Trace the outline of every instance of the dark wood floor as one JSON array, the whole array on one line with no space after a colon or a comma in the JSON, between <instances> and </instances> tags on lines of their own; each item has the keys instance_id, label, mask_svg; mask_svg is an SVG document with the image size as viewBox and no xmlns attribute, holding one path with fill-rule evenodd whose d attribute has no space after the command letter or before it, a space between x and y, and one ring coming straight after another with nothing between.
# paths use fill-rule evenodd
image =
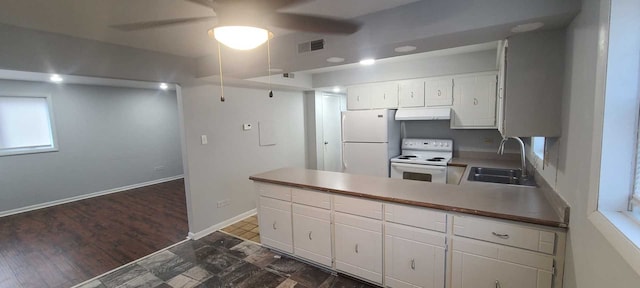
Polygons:
<instances>
[{"instance_id":1,"label":"dark wood floor","mask_svg":"<svg viewBox=\"0 0 640 288\"><path fill-rule=\"evenodd\" d=\"M0 288L35 287L69 287L96 276L185 239L188 232L186 205L183 179L159 184L89 199L24 213L0 218Z\"/></svg>"}]
</instances>

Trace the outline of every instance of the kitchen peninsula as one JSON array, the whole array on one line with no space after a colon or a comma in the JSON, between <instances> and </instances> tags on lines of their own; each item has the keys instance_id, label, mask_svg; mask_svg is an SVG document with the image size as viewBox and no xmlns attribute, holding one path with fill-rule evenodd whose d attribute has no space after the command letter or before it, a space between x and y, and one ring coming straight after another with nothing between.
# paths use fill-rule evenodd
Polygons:
<instances>
[{"instance_id":1,"label":"kitchen peninsula","mask_svg":"<svg viewBox=\"0 0 640 288\"><path fill-rule=\"evenodd\" d=\"M249 177L256 183L259 200L258 209L262 241L264 245L325 267L363 279L376 284L392 287L490 287L562 287L567 220L563 208L557 207L548 198L546 188L472 182L466 181L470 168L466 170L459 185L442 184L294 168L283 168ZM474 165L473 161L456 160L456 165Z\"/></svg>"}]
</instances>

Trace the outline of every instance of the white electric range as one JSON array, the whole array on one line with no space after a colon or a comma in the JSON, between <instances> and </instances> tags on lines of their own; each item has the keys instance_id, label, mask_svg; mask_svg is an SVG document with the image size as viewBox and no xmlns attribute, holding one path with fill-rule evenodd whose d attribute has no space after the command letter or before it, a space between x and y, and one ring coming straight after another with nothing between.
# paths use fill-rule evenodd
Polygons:
<instances>
[{"instance_id":1,"label":"white electric range","mask_svg":"<svg viewBox=\"0 0 640 288\"><path fill-rule=\"evenodd\" d=\"M424 139L406 138L402 140L402 154L391 159L391 178L395 178L413 180L424 181L436 183L446 183L447 175L447 164L451 159L453 155L453 141L449 139Z\"/></svg>"}]
</instances>

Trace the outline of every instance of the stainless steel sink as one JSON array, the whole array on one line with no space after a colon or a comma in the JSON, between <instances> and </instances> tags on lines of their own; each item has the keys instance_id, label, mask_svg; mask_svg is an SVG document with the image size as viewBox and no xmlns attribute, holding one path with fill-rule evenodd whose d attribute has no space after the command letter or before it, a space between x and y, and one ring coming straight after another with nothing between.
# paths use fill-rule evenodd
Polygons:
<instances>
[{"instance_id":1,"label":"stainless steel sink","mask_svg":"<svg viewBox=\"0 0 640 288\"><path fill-rule=\"evenodd\" d=\"M521 169L512 169L492 168L476 167L472 167L469 173L468 181L485 182L494 183L515 185L524 186L536 186L535 182L532 178L522 179L522 173Z\"/></svg>"}]
</instances>

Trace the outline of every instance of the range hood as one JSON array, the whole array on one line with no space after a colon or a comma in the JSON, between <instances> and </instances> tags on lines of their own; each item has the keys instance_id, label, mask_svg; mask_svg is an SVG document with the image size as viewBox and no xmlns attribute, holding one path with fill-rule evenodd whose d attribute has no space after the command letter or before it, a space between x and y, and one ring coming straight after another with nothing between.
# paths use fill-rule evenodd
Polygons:
<instances>
[{"instance_id":1,"label":"range hood","mask_svg":"<svg viewBox=\"0 0 640 288\"><path fill-rule=\"evenodd\" d=\"M440 107L438 108L408 108L398 109L395 115L395 120L446 120L450 119L451 109L450 107Z\"/></svg>"}]
</instances>

